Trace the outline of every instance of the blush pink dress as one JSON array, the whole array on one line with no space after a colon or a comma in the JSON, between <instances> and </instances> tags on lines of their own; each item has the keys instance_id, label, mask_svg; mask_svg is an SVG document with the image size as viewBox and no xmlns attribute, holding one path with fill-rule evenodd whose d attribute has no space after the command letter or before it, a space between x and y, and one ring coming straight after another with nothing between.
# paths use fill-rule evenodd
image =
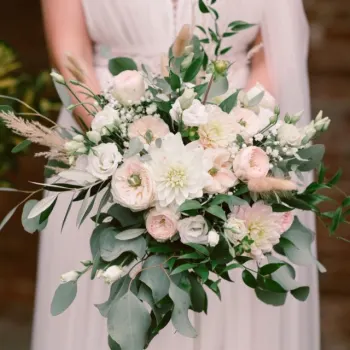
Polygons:
<instances>
[{"instance_id":1,"label":"blush pink dress","mask_svg":"<svg viewBox=\"0 0 350 350\"><path fill-rule=\"evenodd\" d=\"M311 295L305 303L298 302L290 295L284 307L277 308L265 305L258 300L253 291L242 283L239 274L233 274L236 283L221 282L222 303L209 291L209 313L190 316L200 335L195 339L185 338L175 333L171 324L150 345L151 350L319 350L319 326L318 281L316 268L297 268L298 280L307 285L311 285ZM78 231L75 224L78 207L73 207L62 234L60 227L71 196L63 194L60 198L48 226L41 235L40 252L32 350L108 350L106 321L93 305L106 300L109 288L101 280L91 281L87 275L79 281L77 298L66 312L57 317L50 316L50 304L61 274L80 266L79 260L90 259L89 239L93 226L87 220ZM107 67L108 58L115 56L126 56L134 58L138 63L145 63L158 73L162 54L166 53L178 30L186 23L210 25L211 21L197 10L197 1L179 0L175 3L170 0L81 0L90 36L95 45L95 71L103 87L110 77ZM302 109L306 110L304 122L308 122L309 100L307 69L308 29L301 0L218 0L215 5L220 14L220 25L224 28L231 20L242 20L260 25L270 74L274 85L274 91L282 111L296 112ZM258 33L259 25L227 40L234 48L226 57L235 63L229 77L231 86L245 88L249 74L249 63L246 58L248 49ZM69 126L74 124L72 117L63 110L58 123ZM309 228L314 229L314 219L312 215L300 213L300 217Z\"/></svg>"}]
</instances>

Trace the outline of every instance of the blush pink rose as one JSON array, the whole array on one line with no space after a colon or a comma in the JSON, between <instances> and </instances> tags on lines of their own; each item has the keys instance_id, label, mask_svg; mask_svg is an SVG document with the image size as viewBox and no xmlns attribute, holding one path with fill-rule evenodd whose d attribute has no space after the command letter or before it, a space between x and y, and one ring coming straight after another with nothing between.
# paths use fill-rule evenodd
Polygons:
<instances>
[{"instance_id":1,"label":"blush pink rose","mask_svg":"<svg viewBox=\"0 0 350 350\"><path fill-rule=\"evenodd\" d=\"M242 180L247 180L257 178L261 178L266 177L268 173L270 168L269 159L268 155L261 148L254 146L250 146L240 150L236 156L233 162L233 169L236 176Z\"/></svg>"},{"instance_id":2,"label":"blush pink rose","mask_svg":"<svg viewBox=\"0 0 350 350\"><path fill-rule=\"evenodd\" d=\"M138 71L131 70L127 70L122 72L113 78L113 85L112 94L115 99L119 102L124 105L129 105L130 103L139 101L143 97L145 93L145 84L144 80L142 76Z\"/></svg>"},{"instance_id":3,"label":"blush pink rose","mask_svg":"<svg viewBox=\"0 0 350 350\"><path fill-rule=\"evenodd\" d=\"M139 137L140 141L144 143L144 144L149 143L156 140L157 138L161 138L165 136L170 133L169 127L163 120L158 117L150 116L145 116L133 122L129 127L128 131L128 135L130 139L137 137ZM149 141L146 136L147 132L150 139Z\"/></svg>"},{"instance_id":4,"label":"blush pink rose","mask_svg":"<svg viewBox=\"0 0 350 350\"><path fill-rule=\"evenodd\" d=\"M154 199L154 185L152 177L148 169L136 156L135 158L131 158L125 161L123 165L117 169L113 176L111 183L111 189L114 201L134 211L140 211L148 208L152 206Z\"/></svg>"},{"instance_id":5,"label":"blush pink rose","mask_svg":"<svg viewBox=\"0 0 350 350\"><path fill-rule=\"evenodd\" d=\"M176 234L177 230L178 215L168 208L156 208L151 210L147 216L146 221L146 227L149 234L155 239L160 242L162 242L170 239Z\"/></svg>"},{"instance_id":6,"label":"blush pink rose","mask_svg":"<svg viewBox=\"0 0 350 350\"><path fill-rule=\"evenodd\" d=\"M224 149L219 148L217 149L206 149L204 155L205 159L208 161L210 168L209 173L211 177L211 183L205 187L205 191L210 194L220 193L224 193L230 188L237 184L238 180L232 170L232 165L230 161L230 152Z\"/></svg>"}]
</instances>

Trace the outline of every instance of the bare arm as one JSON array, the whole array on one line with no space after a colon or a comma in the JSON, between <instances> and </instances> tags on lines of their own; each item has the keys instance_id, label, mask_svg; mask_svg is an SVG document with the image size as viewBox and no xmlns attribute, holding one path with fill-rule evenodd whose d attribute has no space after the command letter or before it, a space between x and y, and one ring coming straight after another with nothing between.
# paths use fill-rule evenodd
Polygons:
<instances>
[{"instance_id":1,"label":"bare arm","mask_svg":"<svg viewBox=\"0 0 350 350\"><path fill-rule=\"evenodd\" d=\"M86 83L94 92L98 92L100 89L93 67L93 55L92 44L87 31L81 0L41 0L44 20L44 24L48 45L51 60L53 64L57 69L67 80L73 78L65 65L65 54L69 53L73 56L83 65L83 69L86 75ZM81 106L75 109L75 114L80 116L88 127L90 126L92 118Z\"/></svg>"},{"instance_id":2,"label":"bare arm","mask_svg":"<svg viewBox=\"0 0 350 350\"><path fill-rule=\"evenodd\" d=\"M262 48L253 56L251 62L252 66L251 67L251 71L249 79L247 86L247 90L252 87L258 82L262 84L268 92L269 91L273 96L274 92L272 89L272 83L268 73L264 48ZM262 37L260 31L255 41L254 46L262 43Z\"/></svg>"}]
</instances>

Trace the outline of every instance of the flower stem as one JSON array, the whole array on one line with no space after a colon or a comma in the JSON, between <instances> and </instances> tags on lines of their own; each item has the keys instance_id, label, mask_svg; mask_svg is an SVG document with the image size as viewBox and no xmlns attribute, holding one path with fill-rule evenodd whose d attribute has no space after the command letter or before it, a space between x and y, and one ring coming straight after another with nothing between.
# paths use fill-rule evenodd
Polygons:
<instances>
[{"instance_id":1,"label":"flower stem","mask_svg":"<svg viewBox=\"0 0 350 350\"><path fill-rule=\"evenodd\" d=\"M213 73L211 77L206 91L202 102L204 105L207 101L208 97L212 84L214 80L214 75Z\"/></svg>"}]
</instances>

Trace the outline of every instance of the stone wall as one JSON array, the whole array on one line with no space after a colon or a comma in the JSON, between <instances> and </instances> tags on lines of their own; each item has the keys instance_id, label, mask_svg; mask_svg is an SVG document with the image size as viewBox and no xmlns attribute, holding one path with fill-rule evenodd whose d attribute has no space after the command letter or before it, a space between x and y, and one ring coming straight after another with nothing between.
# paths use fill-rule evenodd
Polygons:
<instances>
[{"instance_id":1,"label":"stone wall","mask_svg":"<svg viewBox=\"0 0 350 350\"><path fill-rule=\"evenodd\" d=\"M350 193L350 145L349 141L350 121L350 0L306 0L305 4L310 22L312 34L310 60L310 73L313 110L323 109L333 120L331 131L323 138L328 150L326 162L331 172L342 166L344 172L344 180L339 185L345 192ZM30 331L35 285L35 278L38 237L23 232L19 224L20 214L18 213L1 235L0 252L0 348L4 350L29 350ZM318 244L319 258L329 270L327 274L320 276L323 350L350 350L350 325L347 317L350 313L350 253L350 245L328 237L325 229L319 222L318 229ZM12 0L1 3L0 38L15 46L27 69L32 72L37 72L48 66L40 17L39 1ZM11 174L11 179L16 187L26 188L24 178L38 181L42 180L42 162L37 159L33 160L22 156L19 160L19 168ZM4 216L6 212L17 203L21 196L0 193L0 217ZM345 237L350 237L346 227L341 233ZM339 193L337 198L341 199L343 195Z\"/></svg>"}]
</instances>

